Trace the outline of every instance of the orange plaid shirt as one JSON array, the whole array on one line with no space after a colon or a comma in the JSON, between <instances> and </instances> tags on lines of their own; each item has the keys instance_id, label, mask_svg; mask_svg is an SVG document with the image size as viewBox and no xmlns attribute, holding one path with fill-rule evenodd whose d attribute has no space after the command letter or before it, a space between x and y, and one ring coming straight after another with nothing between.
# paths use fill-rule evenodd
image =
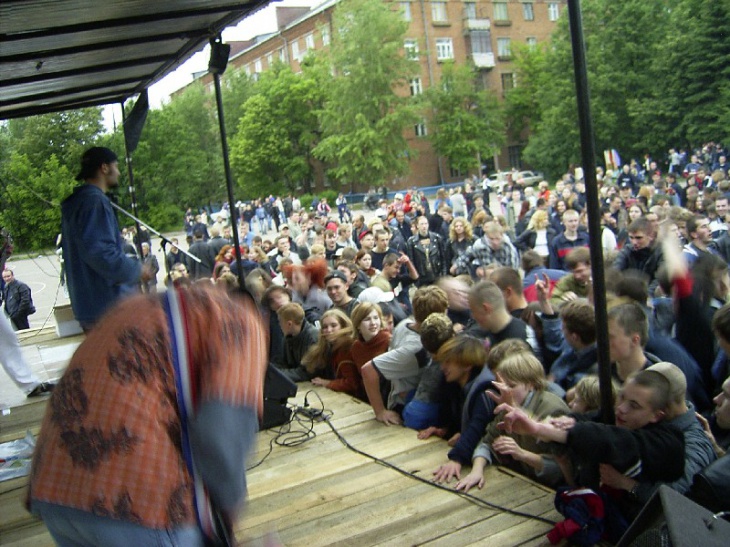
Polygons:
<instances>
[{"instance_id":1,"label":"orange plaid shirt","mask_svg":"<svg viewBox=\"0 0 730 547\"><path fill-rule=\"evenodd\" d=\"M68 368L51 396L38 440L30 479L30 498L75 508L157 529L177 527L195 522L191 478L181 455L179 418L166 314L157 296L136 296L122 302L107 314L91 332L75 353ZM234 300L218 289L194 288L184 292L190 339L190 358L199 368L199 403L212 400L257 409L261 415L263 379L267 362L268 340L259 314L253 303Z\"/></svg>"}]
</instances>

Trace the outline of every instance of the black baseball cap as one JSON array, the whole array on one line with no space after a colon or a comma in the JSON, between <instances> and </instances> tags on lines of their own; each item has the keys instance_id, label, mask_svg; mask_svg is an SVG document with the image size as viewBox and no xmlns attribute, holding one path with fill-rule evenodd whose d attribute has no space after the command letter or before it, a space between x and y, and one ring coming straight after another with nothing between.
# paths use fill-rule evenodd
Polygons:
<instances>
[{"instance_id":1,"label":"black baseball cap","mask_svg":"<svg viewBox=\"0 0 730 547\"><path fill-rule=\"evenodd\" d=\"M325 277L324 282L326 283L335 278L340 280L344 282L343 283L347 284L348 282L347 276L341 271L339 270L334 270L331 272Z\"/></svg>"},{"instance_id":2,"label":"black baseball cap","mask_svg":"<svg viewBox=\"0 0 730 547\"><path fill-rule=\"evenodd\" d=\"M119 161L117 156L111 149L104 147L93 147L85 151L81 159L81 169L76 178L77 182L94 177L101 166L105 164L109 164Z\"/></svg>"}]
</instances>

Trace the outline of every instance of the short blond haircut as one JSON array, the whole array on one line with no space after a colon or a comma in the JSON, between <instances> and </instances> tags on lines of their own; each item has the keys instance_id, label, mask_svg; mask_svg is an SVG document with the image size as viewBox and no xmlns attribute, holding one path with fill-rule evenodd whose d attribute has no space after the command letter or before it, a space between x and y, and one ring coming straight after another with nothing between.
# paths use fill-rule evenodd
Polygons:
<instances>
[{"instance_id":1,"label":"short blond haircut","mask_svg":"<svg viewBox=\"0 0 730 547\"><path fill-rule=\"evenodd\" d=\"M278 317L280 322L283 323L288 321L292 321L296 324L301 324L305 316L304 308L299 304L294 302L289 302L281 307L277 312Z\"/></svg>"},{"instance_id":2,"label":"short blond haircut","mask_svg":"<svg viewBox=\"0 0 730 547\"><path fill-rule=\"evenodd\" d=\"M594 411L600 409L601 403L600 382L598 376L594 375L586 375L575 386L575 392L583 401L586 407L586 411ZM616 396L618 391L616 385L612 380L611 385L612 405L615 405Z\"/></svg>"},{"instance_id":3,"label":"short blond haircut","mask_svg":"<svg viewBox=\"0 0 730 547\"><path fill-rule=\"evenodd\" d=\"M504 234L504 229L502 225L497 221L490 221L483 226L483 230L486 235L492 236L497 234L502 235Z\"/></svg>"},{"instance_id":4,"label":"short blond haircut","mask_svg":"<svg viewBox=\"0 0 730 547\"><path fill-rule=\"evenodd\" d=\"M511 338L503 341L490 348L487 360L487 365L492 371L496 370L501 362L509 355L510 355L522 352L531 353L532 351L529 345L523 340L515 338Z\"/></svg>"},{"instance_id":5,"label":"short blond haircut","mask_svg":"<svg viewBox=\"0 0 730 547\"><path fill-rule=\"evenodd\" d=\"M542 364L532 353L524 352L508 355L497 367L496 371L505 381L530 385L537 391L544 391L547 387L547 382Z\"/></svg>"}]
</instances>

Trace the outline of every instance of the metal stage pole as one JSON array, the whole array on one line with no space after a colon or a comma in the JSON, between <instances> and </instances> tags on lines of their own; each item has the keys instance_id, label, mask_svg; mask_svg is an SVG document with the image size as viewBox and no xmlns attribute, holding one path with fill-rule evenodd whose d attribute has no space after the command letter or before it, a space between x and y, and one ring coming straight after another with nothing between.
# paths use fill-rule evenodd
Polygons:
<instances>
[{"instance_id":1,"label":"metal stage pole","mask_svg":"<svg viewBox=\"0 0 730 547\"><path fill-rule=\"evenodd\" d=\"M601 234L601 210L599 206L599 194L596 177L594 133L590 109L590 98L587 73L580 0L568 0L568 8L576 87L576 93L580 130L582 163L586 187L586 201L592 270L594 303L596 320L597 348L601 398L601 412L603 423L614 424L614 413L611 392L611 374L608 333L606 289Z\"/></svg>"},{"instance_id":2,"label":"metal stage pole","mask_svg":"<svg viewBox=\"0 0 730 547\"><path fill-rule=\"evenodd\" d=\"M220 133L226 181L234 248L237 264L237 273L240 287L245 288L245 279L242 265L238 221L238 209L235 205L233 190L233 184L229 158L229 152L226 133L220 81L220 76L226 68L230 51L230 45L223 44L220 36L210 41L211 49L211 55L209 63L209 70L213 75Z\"/></svg>"},{"instance_id":3,"label":"metal stage pole","mask_svg":"<svg viewBox=\"0 0 730 547\"><path fill-rule=\"evenodd\" d=\"M143 258L141 243L141 226L137 218L138 216L137 204L133 173L131 153L126 131L124 131L125 149L125 155L129 181L129 190L131 201L131 206L134 217L137 236L137 240L135 245L139 256L139 261L142 262ZM122 120L123 128L127 121L124 106L124 102L121 102L122 116Z\"/></svg>"}]
</instances>

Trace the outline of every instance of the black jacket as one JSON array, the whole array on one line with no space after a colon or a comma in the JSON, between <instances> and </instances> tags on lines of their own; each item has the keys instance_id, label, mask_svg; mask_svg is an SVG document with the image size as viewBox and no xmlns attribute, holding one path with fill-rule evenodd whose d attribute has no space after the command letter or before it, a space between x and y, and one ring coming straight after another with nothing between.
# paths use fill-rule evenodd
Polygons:
<instances>
[{"instance_id":1,"label":"black jacket","mask_svg":"<svg viewBox=\"0 0 730 547\"><path fill-rule=\"evenodd\" d=\"M29 328L28 316L36 311L33 305L30 288L25 284L15 279L5 287L3 298L5 303L5 309L13 324L17 330L25 329Z\"/></svg>"},{"instance_id":2,"label":"black jacket","mask_svg":"<svg viewBox=\"0 0 730 547\"><path fill-rule=\"evenodd\" d=\"M416 234L407 241L406 252L419 275L419 279L415 282L419 287L433 283L438 278L447 274L450 266L449 252L444 240L437 233L429 232L428 237L430 241L427 250L421 243L420 235Z\"/></svg>"},{"instance_id":3,"label":"black jacket","mask_svg":"<svg viewBox=\"0 0 730 547\"><path fill-rule=\"evenodd\" d=\"M524 230L516 240L515 245L519 251L523 252L529 250L534 249L537 237L537 232L534 230ZM550 225L546 230L547 244L549 248L554 238L558 234Z\"/></svg>"},{"instance_id":4,"label":"black jacket","mask_svg":"<svg viewBox=\"0 0 730 547\"><path fill-rule=\"evenodd\" d=\"M632 245L628 244L619 252L615 259L612 267L617 270L622 271L631 269L639 271L647 275L651 282L656 278L656 273L663 262L663 254L660 246L648 247L638 250L634 250Z\"/></svg>"}]
</instances>

